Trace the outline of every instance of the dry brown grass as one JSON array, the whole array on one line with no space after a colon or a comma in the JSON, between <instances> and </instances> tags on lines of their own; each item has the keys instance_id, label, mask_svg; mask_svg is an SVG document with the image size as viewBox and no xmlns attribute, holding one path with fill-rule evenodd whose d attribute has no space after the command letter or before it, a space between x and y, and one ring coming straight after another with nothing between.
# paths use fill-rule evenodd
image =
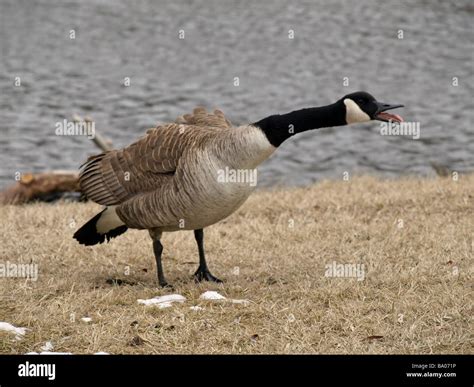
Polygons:
<instances>
[{"instance_id":1,"label":"dry brown grass","mask_svg":"<svg viewBox=\"0 0 474 387\"><path fill-rule=\"evenodd\" d=\"M191 231L164 235L164 264L168 280L175 285L174 292L187 296L188 302L161 309L139 305L137 299L170 293L157 287L155 265L148 232L130 231L106 245L90 247L79 246L71 237L75 229L99 210L96 204L42 204L0 207L1 231L0 262L33 262L39 264L39 278L37 282L8 278L1 278L0 320L31 329L20 342L10 334L0 332L0 353L22 353L38 350L47 341L53 341L55 351L129 353L472 353L472 324L473 306L472 287L474 215L473 206L474 178L462 175L458 182L448 179L382 181L367 177L356 178L349 182L327 181L307 188L255 193L239 211L226 220L207 229L205 242L211 271L225 280L225 284L194 284L190 277L197 266L197 251ZM324 277L325 265L334 261L341 263L364 263L366 280ZM204 290L216 290L227 297L251 300L249 306L198 300ZM110 285L107 279L127 280L131 285ZM87 325L79 319L87 315L94 319ZM203 311L189 310L190 305L203 305ZM128 265L131 274L124 274Z\"/></svg>"}]
</instances>

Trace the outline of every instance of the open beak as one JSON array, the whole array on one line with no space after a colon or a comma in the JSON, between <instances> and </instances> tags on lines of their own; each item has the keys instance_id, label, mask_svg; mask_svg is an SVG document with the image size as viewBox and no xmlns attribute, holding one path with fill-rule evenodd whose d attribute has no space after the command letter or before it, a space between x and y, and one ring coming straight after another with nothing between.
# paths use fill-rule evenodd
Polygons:
<instances>
[{"instance_id":1,"label":"open beak","mask_svg":"<svg viewBox=\"0 0 474 387\"><path fill-rule=\"evenodd\" d=\"M389 121L402 122L404 121L402 117L396 114L391 114L386 112L386 111L397 108L405 106L400 104L398 105L392 105L384 103L378 102L376 102L377 107L377 111L374 115L374 119L381 121L387 122Z\"/></svg>"}]
</instances>

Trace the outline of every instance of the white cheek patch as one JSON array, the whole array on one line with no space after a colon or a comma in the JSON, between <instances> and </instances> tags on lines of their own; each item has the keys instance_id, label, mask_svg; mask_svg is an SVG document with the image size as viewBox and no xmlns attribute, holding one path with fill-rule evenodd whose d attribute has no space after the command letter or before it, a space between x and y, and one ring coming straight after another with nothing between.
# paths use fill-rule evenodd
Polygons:
<instances>
[{"instance_id":1,"label":"white cheek patch","mask_svg":"<svg viewBox=\"0 0 474 387\"><path fill-rule=\"evenodd\" d=\"M352 100L348 98L347 98L343 101L346 107L346 122L349 124L361 122L366 122L371 120L370 116L366 113Z\"/></svg>"}]
</instances>

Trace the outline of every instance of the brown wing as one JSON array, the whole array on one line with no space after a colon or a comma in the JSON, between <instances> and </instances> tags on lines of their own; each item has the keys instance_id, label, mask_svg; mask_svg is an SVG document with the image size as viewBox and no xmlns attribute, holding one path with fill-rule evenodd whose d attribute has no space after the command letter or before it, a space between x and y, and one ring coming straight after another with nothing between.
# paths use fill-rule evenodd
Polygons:
<instances>
[{"instance_id":1,"label":"brown wing","mask_svg":"<svg viewBox=\"0 0 474 387\"><path fill-rule=\"evenodd\" d=\"M175 122L182 124L210 127L221 128L227 129L232 127L231 122L227 119L222 111L217 109L212 113L208 113L205 108L201 107L193 109L193 113L184 115L177 118Z\"/></svg>"},{"instance_id":2,"label":"brown wing","mask_svg":"<svg viewBox=\"0 0 474 387\"><path fill-rule=\"evenodd\" d=\"M147 135L126 148L106 152L91 157L81 168L79 179L81 189L89 199L103 205L112 205L119 204L140 193L150 191L170 181L175 171L182 153L192 138L182 135L179 124L174 123L164 125L148 130Z\"/></svg>"}]
</instances>

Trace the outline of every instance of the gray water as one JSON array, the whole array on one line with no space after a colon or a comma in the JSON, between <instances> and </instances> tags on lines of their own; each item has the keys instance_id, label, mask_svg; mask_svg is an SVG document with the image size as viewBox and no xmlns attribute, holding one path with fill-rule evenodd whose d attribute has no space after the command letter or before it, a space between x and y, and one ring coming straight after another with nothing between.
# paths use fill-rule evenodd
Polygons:
<instances>
[{"instance_id":1,"label":"gray water","mask_svg":"<svg viewBox=\"0 0 474 387\"><path fill-rule=\"evenodd\" d=\"M0 0L0 187L13 182L15 172L77 168L89 154L98 153L85 137L55 136L55 123L76 113L90 116L96 121L96 129L113 141L115 147L125 146L159 122L167 122L199 105L221 108L235 124L253 122L272 114L331 103L352 91L367 90L383 102L406 104L406 108L398 111L406 120L420 122L421 139L382 136L377 122L304 133L284 143L275 155L261 167L259 185L305 185L322 178L341 179L344 172L380 174L386 176L434 174L430 161L460 172L474 171L473 92L473 24L474 6L472 1L268 1L134 1L90 0L52 1ZM124 77L131 77L131 87L123 87ZM21 77L21 87L14 86L16 76ZM72 28L76 33L76 40L69 39ZM343 84L343 77L349 77L349 87ZM240 85L234 87L234 77L239 77ZM458 77L459 86L453 86L453 77ZM289 29L294 30L294 39L289 39ZM184 39L179 39L179 30L184 30ZM403 39L398 38L398 30L403 30Z\"/></svg>"}]
</instances>

